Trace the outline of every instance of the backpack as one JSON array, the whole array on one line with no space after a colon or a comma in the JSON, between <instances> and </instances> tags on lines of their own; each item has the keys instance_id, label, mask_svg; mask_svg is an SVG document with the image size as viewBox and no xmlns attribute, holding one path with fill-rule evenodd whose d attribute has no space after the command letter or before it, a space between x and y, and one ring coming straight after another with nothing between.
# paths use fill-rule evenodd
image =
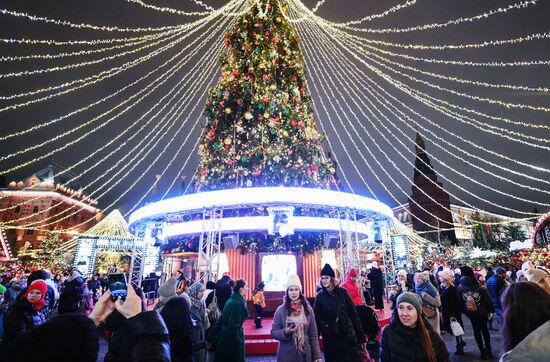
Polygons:
<instances>
[{"instance_id":1,"label":"backpack","mask_svg":"<svg viewBox=\"0 0 550 362\"><path fill-rule=\"evenodd\" d=\"M478 310L478 304L475 300L473 296L473 294L477 292L480 288L479 288L474 292L468 292L468 296L467 296L465 305L468 312L477 312Z\"/></svg>"}]
</instances>

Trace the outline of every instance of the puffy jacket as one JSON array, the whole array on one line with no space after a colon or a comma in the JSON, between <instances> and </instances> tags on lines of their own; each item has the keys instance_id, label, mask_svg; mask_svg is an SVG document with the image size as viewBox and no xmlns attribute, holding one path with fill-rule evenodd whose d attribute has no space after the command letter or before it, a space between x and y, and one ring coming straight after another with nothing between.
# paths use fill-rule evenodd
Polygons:
<instances>
[{"instance_id":1,"label":"puffy jacket","mask_svg":"<svg viewBox=\"0 0 550 362\"><path fill-rule=\"evenodd\" d=\"M423 362L427 360L422 338L421 332L418 326L414 328L408 328L400 323L397 313L397 309L394 310L390 324L383 328L380 344L380 352L379 356L381 362ZM438 334L433 331L428 322L424 319L424 324L428 330L436 356L438 362L444 362L451 361L446 345Z\"/></svg>"},{"instance_id":2,"label":"puffy jacket","mask_svg":"<svg viewBox=\"0 0 550 362\"><path fill-rule=\"evenodd\" d=\"M528 335L510 351L507 352L501 357L500 362L529 362L548 361L550 354L550 321L547 321Z\"/></svg>"},{"instance_id":3,"label":"puffy jacket","mask_svg":"<svg viewBox=\"0 0 550 362\"><path fill-rule=\"evenodd\" d=\"M44 306L41 312L44 316L48 319L52 309L54 308L55 302L55 292L53 288L49 285L48 284L47 292L44 299ZM16 298L18 301L22 300L26 301L25 295L28 289L28 287L24 287L19 293Z\"/></svg>"},{"instance_id":4,"label":"puffy jacket","mask_svg":"<svg viewBox=\"0 0 550 362\"><path fill-rule=\"evenodd\" d=\"M105 328L111 332L111 336L109 342L109 349L103 361L108 362L171 362L168 330L162 318L158 312L154 311L140 313L133 317L128 319L121 315L118 311L114 311L105 321Z\"/></svg>"},{"instance_id":5,"label":"puffy jacket","mask_svg":"<svg viewBox=\"0 0 550 362\"><path fill-rule=\"evenodd\" d=\"M506 286L506 283L503 278L500 277L495 274L488 279L486 286L489 293L491 297L494 307L500 309L501 307L500 298Z\"/></svg>"},{"instance_id":6,"label":"puffy jacket","mask_svg":"<svg viewBox=\"0 0 550 362\"><path fill-rule=\"evenodd\" d=\"M331 291L324 288L316 295L314 306L314 311L317 327L319 334L323 336L323 342L325 346L354 347L366 341L366 338L361 323L354 305L347 291L337 286ZM338 322L335 321L338 316Z\"/></svg>"},{"instance_id":7,"label":"puffy jacket","mask_svg":"<svg viewBox=\"0 0 550 362\"><path fill-rule=\"evenodd\" d=\"M0 361L6 361L7 359L6 353L10 350L12 345L18 337L30 330L46 322L47 318L44 312L47 308L45 307L40 310L36 310L33 304L24 299L17 299L15 303L10 307L4 319L4 335L0 349Z\"/></svg>"},{"instance_id":8,"label":"puffy jacket","mask_svg":"<svg viewBox=\"0 0 550 362\"><path fill-rule=\"evenodd\" d=\"M461 278L459 287L457 289L457 294L463 310L467 315L483 316L495 312L495 310L490 296L486 288L479 285L475 279L469 276L465 276ZM477 305L477 311L473 312L466 309L466 302L469 295L473 297Z\"/></svg>"},{"instance_id":9,"label":"puffy jacket","mask_svg":"<svg viewBox=\"0 0 550 362\"><path fill-rule=\"evenodd\" d=\"M349 274L346 277L345 282L340 286L347 291L352 300L355 305L363 305L365 304L362 299L360 293L359 289L356 282L351 280L351 278Z\"/></svg>"}]
</instances>

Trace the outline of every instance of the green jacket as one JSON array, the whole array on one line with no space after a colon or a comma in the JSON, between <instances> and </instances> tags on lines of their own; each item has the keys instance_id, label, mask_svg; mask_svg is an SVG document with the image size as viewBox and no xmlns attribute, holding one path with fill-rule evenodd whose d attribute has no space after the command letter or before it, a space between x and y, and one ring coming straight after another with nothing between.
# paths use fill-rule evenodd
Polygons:
<instances>
[{"instance_id":1,"label":"green jacket","mask_svg":"<svg viewBox=\"0 0 550 362\"><path fill-rule=\"evenodd\" d=\"M215 347L215 362L245 362L245 349L244 334L242 326L245 320L248 316L248 312L246 306L246 302L242 296L238 293L234 293L225 305L221 315L210 331L207 340Z\"/></svg>"}]
</instances>

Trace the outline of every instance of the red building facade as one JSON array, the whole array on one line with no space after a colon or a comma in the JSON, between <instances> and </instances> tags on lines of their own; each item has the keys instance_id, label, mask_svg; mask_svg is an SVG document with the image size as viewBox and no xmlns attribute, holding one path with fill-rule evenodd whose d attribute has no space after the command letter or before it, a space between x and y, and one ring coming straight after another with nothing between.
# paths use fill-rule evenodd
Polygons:
<instances>
[{"instance_id":1,"label":"red building facade","mask_svg":"<svg viewBox=\"0 0 550 362\"><path fill-rule=\"evenodd\" d=\"M4 188L0 189L0 218L1 226L5 231L6 238L11 247L18 250L28 242L32 248L38 248L50 231L60 231L60 237L66 241L72 238L75 234L83 232L95 225L103 217L97 206L97 201L89 198L81 192L61 185L54 172L54 167L50 165L27 178L18 182L12 181Z\"/></svg>"}]
</instances>

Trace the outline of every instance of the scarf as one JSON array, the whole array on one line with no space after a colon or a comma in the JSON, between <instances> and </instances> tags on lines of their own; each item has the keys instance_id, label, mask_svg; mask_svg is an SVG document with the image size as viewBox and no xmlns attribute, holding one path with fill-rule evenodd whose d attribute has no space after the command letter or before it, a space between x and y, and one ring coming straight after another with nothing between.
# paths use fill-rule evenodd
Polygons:
<instances>
[{"instance_id":1,"label":"scarf","mask_svg":"<svg viewBox=\"0 0 550 362\"><path fill-rule=\"evenodd\" d=\"M197 282L188 287L186 291L187 295L188 295L191 302L196 308L200 309L203 305L203 301L200 299L198 299L198 295L203 287L202 283Z\"/></svg>"},{"instance_id":2,"label":"scarf","mask_svg":"<svg viewBox=\"0 0 550 362\"><path fill-rule=\"evenodd\" d=\"M287 318L287 323L294 323L297 328L293 335L294 342L296 347L300 353L305 353L305 332L307 328L307 320L304 309L305 308L300 299L296 301L291 301L291 307L290 314Z\"/></svg>"}]
</instances>

